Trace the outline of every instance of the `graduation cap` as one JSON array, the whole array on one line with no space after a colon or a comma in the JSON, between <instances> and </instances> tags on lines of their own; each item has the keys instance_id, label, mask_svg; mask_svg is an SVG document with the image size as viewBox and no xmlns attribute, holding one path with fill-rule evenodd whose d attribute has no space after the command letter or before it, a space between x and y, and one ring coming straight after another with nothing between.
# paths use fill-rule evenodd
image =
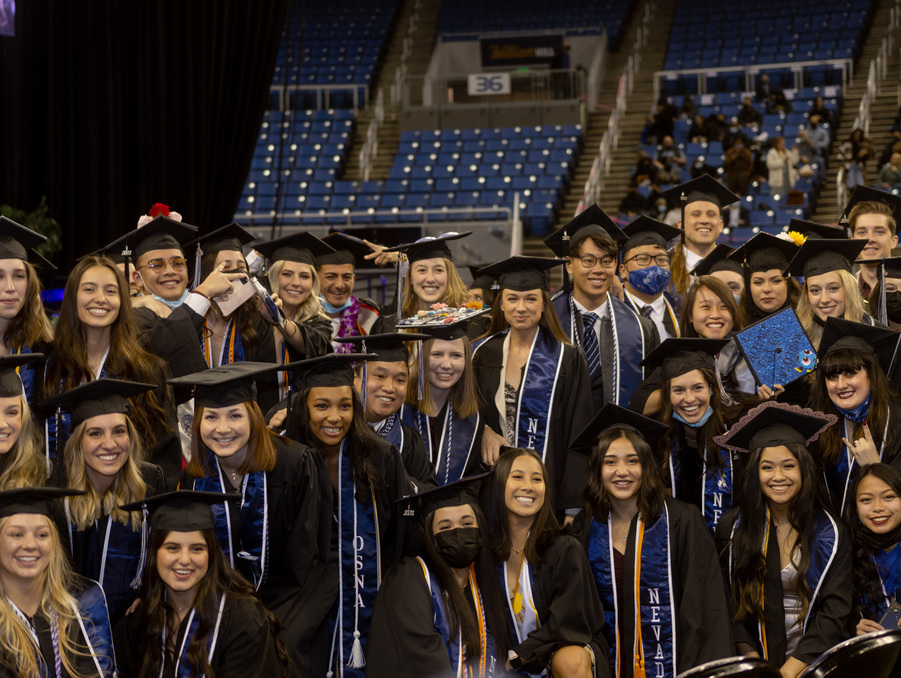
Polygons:
<instances>
[{"instance_id":1,"label":"graduation cap","mask_svg":"<svg viewBox=\"0 0 901 678\"><path fill-rule=\"evenodd\" d=\"M838 239L847 239L847 234L846 229L807 220L792 218L789 225L789 231L795 231L809 238Z\"/></svg>"},{"instance_id":2,"label":"graduation cap","mask_svg":"<svg viewBox=\"0 0 901 678\"><path fill-rule=\"evenodd\" d=\"M40 514L50 517L52 513L52 505L54 500L72 496L78 496L87 494L83 491L66 488L42 487L24 487L0 492L0 519L19 514Z\"/></svg>"},{"instance_id":3,"label":"graduation cap","mask_svg":"<svg viewBox=\"0 0 901 678\"><path fill-rule=\"evenodd\" d=\"M881 203L889 208L896 225L896 231L899 224L901 224L901 196L891 193L863 185L857 185L853 190L838 223L842 227L850 230L850 213L860 202L876 202ZM853 237L853 232L849 234Z\"/></svg>"},{"instance_id":4,"label":"graduation cap","mask_svg":"<svg viewBox=\"0 0 901 678\"><path fill-rule=\"evenodd\" d=\"M154 389L157 385L106 378L101 378L78 386L41 401L41 407L51 409L58 407L71 413L71 423L73 428L90 418L101 415L118 413L128 415L132 409L128 399Z\"/></svg>"},{"instance_id":5,"label":"graduation cap","mask_svg":"<svg viewBox=\"0 0 901 678\"><path fill-rule=\"evenodd\" d=\"M585 427L576 437L570 446L571 450L582 453L590 457L599 437L608 430L617 429L625 429L633 431L642 436L653 449L668 429L667 425L615 404L608 402L599 410Z\"/></svg>"},{"instance_id":6,"label":"graduation cap","mask_svg":"<svg viewBox=\"0 0 901 678\"><path fill-rule=\"evenodd\" d=\"M451 320L451 322L447 322L447 318L437 316L432 320L428 320L413 326L416 330L425 334L430 338L447 341L453 341L468 336L469 322L471 319L489 312L490 308L483 308L474 313L469 314L465 317ZM412 326L397 326L400 328L410 327Z\"/></svg>"},{"instance_id":7,"label":"graduation cap","mask_svg":"<svg viewBox=\"0 0 901 678\"><path fill-rule=\"evenodd\" d=\"M875 354L884 372L888 374L893 362L901 333L887 328L882 328L848 320L828 317L825 324L819 350L820 359L834 351L849 349Z\"/></svg>"},{"instance_id":8,"label":"graduation cap","mask_svg":"<svg viewBox=\"0 0 901 678\"><path fill-rule=\"evenodd\" d=\"M629 237L617 225L597 204L593 204L572 219L566 224L546 237L543 242L559 257L567 257L573 243L580 243L585 237L596 236L610 239L619 244Z\"/></svg>"},{"instance_id":9,"label":"graduation cap","mask_svg":"<svg viewBox=\"0 0 901 678\"><path fill-rule=\"evenodd\" d=\"M152 529L180 532L191 532L214 528L216 523L211 507L216 504L228 501L235 501L241 498L237 493L231 494L191 490L180 490L147 497L141 500L119 506L122 511L149 511L149 522Z\"/></svg>"},{"instance_id":10,"label":"graduation cap","mask_svg":"<svg viewBox=\"0 0 901 678\"><path fill-rule=\"evenodd\" d=\"M842 240L808 239L799 249L790 263L790 275L807 278L839 270L851 271L851 264L863 249L868 241L864 239Z\"/></svg>"},{"instance_id":11,"label":"graduation cap","mask_svg":"<svg viewBox=\"0 0 901 678\"><path fill-rule=\"evenodd\" d=\"M162 215L155 218L147 224L124 235L103 248L106 251L123 253L125 257L136 260L145 253L155 250L177 249L184 252L184 246L197 236L197 228Z\"/></svg>"},{"instance_id":12,"label":"graduation cap","mask_svg":"<svg viewBox=\"0 0 901 678\"><path fill-rule=\"evenodd\" d=\"M887 315L886 300L886 278L901 278L901 257L889 257L878 259L857 259L852 263L863 265L876 265L879 282L879 302L878 307L879 315L878 320L884 325L888 326L889 323Z\"/></svg>"},{"instance_id":13,"label":"graduation cap","mask_svg":"<svg viewBox=\"0 0 901 678\"><path fill-rule=\"evenodd\" d=\"M406 507L402 514L406 517L427 516L441 508L461 506L467 504L478 505L478 494L483 480L493 474L494 470L480 474L466 477L445 485L427 489L421 492L397 499L396 503L405 503Z\"/></svg>"},{"instance_id":14,"label":"graduation cap","mask_svg":"<svg viewBox=\"0 0 901 678\"><path fill-rule=\"evenodd\" d=\"M522 292L538 289L547 289L549 282L547 271L555 266L565 263L562 259L516 255L480 269L479 273L489 276L494 280L498 281L498 289L505 289Z\"/></svg>"},{"instance_id":15,"label":"graduation cap","mask_svg":"<svg viewBox=\"0 0 901 678\"><path fill-rule=\"evenodd\" d=\"M24 395L24 389L22 381L19 375L19 368L31 361L40 361L44 359L44 354L40 353L25 353L23 354L16 354L0 357L0 397L6 398Z\"/></svg>"},{"instance_id":16,"label":"graduation cap","mask_svg":"<svg viewBox=\"0 0 901 678\"><path fill-rule=\"evenodd\" d=\"M248 244L255 240L255 236L235 222L233 222L198 238L197 242L204 255L212 254L224 251L232 251L243 252L243 246Z\"/></svg>"},{"instance_id":17,"label":"graduation cap","mask_svg":"<svg viewBox=\"0 0 901 678\"><path fill-rule=\"evenodd\" d=\"M24 261L29 261L29 252L42 263L50 264L36 252L35 248L47 241L46 237L32 230L27 228L4 216L0 216L0 259L18 259Z\"/></svg>"},{"instance_id":18,"label":"graduation cap","mask_svg":"<svg viewBox=\"0 0 901 678\"><path fill-rule=\"evenodd\" d=\"M791 261L800 248L792 241L762 232L755 235L748 241L736 249L729 255L730 259L741 262L750 273L767 271L777 269L784 273L788 268Z\"/></svg>"},{"instance_id":19,"label":"graduation cap","mask_svg":"<svg viewBox=\"0 0 901 678\"><path fill-rule=\"evenodd\" d=\"M753 408L725 433L714 438L715 442L723 447L740 452L749 452L757 448L782 446L792 443L799 443L806 446L816 440L822 432L839 420L836 416L789 404L768 401Z\"/></svg>"},{"instance_id":20,"label":"graduation cap","mask_svg":"<svg viewBox=\"0 0 901 678\"><path fill-rule=\"evenodd\" d=\"M684 210L689 204L700 201L710 202L722 209L740 200L739 196L732 192L721 183L709 175L705 174L665 191L662 195L672 204L680 204L684 219Z\"/></svg>"},{"instance_id":21,"label":"graduation cap","mask_svg":"<svg viewBox=\"0 0 901 678\"><path fill-rule=\"evenodd\" d=\"M379 355L367 353L351 353L349 354L328 354L314 358L288 363L279 367L279 369L293 372L296 391L319 387L335 387L348 386L352 388L354 379L353 370L354 363L365 361L377 361L382 359Z\"/></svg>"},{"instance_id":22,"label":"graduation cap","mask_svg":"<svg viewBox=\"0 0 901 678\"><path fill-rule=\"evenodd\" d=\"M698 276L709 275L715 272L722 271L729 271L742 275L741 265L736 261L727 256L734 250L730 246L720 243L715 246L713 251L697 263L690 273L694 276Z\"/></svg>"},{"instance_id":23,"label":"graduation cap","mask_svg":"<svg viewBox=\"0 0 901 678\"><path fill-rule=\"evenodd\" d=\"M333 252L316 255L316 266L350 264L357 268L364 268L368 263L364 257L374 251L362 239L339 232L331 232L322 238L321 241L333 248Z\"/></svg>"},{"instance_id":24,"label":"graduation cap","mask_svg":"<svg viewBox=\"0 0 901 678\"><path fill-rule=\"evenodd\" d=\"M308 264L313 266L318 258L335 252L334 248L309 232L300 232L255 245L254 249L269 260L270 265L277 261L288 261Z\"/></svg>"},{"instance_id":25,"label":"graduation cap","mask_svg":"<svg viewBox=\"0 0 901 678\"><path fill-rule=\"evenodd\" d=\"M679 338L668 338L657 346L640 364L650 370L659 366L663 368L664 379L673 379L696 369L706 369L715 370L715 362L714 357L729 343L729 339Z\"/></svg>"},{"instance_id":26,"label":"graduation cap","mask_svg":"<svg viewBox=\"0 0 901 678\"><path fill-rule=\"evenodd\" d=\"M428 236L411 243L402 244L383 250L387 252L402 252L406 253L409 264L426 259L444 258L452 261L452 254L447 242L460 239L469 236L473 232L469 231L464 233L451 232L442 234L436 237Z\"/></svg>"},{"instance_id":27,"label":"graduation cap","mask_svg":"<svg viewBox=\"0 0 901 678\"><path fill-rule=\"evenodd\" d=\"M466 266L471 276L472 281L469 287L485 290L490 289L493 279L489 276L480 273L478 272L488 264L479 264L477 265L470 265Z\"/></svg>"},{"instance_id":28,"label":"graduation cap","mask_svg":"<svg viewBox=\"0 0 901 678\"><path fill-rule=\"evenodd\" d=\"M168 380L170 384L178 386L195 386L194 397L195 405L215 408L232 406L241 403L255 400L257 395L254 377L282 368L272 363L246 361L223 365Z\"/></svg>"},{"instance_id":29,"label":"graduation cap","mask_svg":"<svg viewBox=\"0 0 901 678\"><path fill-rule=\"evenodd\" d=\"M656 245L666 250L668 242L677 238L681 235L681 230L661 221L642 214L621 230L628 236L621 248L623 253L640 246Z\"/></svg>"},{"instance_id":30,"label":"graduation cap","mask_svg":"<svg viewBox=\"0 0 901 678\"><path fill-rule=\"evenodd\" d=\"M423 341L429 339L430 335L426 334L399 332L353 336L335 339L337 342L350 344L360 348L362 353L377 353L379 362L392 362L407 361L409 357L409 352L405 343L409 341Z\"/></svg>"}]
</instances>

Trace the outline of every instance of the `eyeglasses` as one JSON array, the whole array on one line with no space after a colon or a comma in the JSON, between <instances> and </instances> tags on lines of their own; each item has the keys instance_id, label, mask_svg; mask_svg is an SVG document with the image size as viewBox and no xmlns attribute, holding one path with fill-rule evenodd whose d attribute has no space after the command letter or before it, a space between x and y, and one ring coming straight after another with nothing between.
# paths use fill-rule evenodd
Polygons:
<instances>
[{"instance_id":1,"label":"eyeglasses","mask_svg":"<svg viewBox=\"0 0 901 678\"><path fill-rule=\"evenodd\" d=\"M643 267L650 266L652 259L656 265L663 266L668 266L671 262L671 257L667 254L652 255L646 254L638 254L623 262L626 263L633 261L639 266Z\"/></svg>"},{"instance_id":2,"label":"eyeglasses","mask_svg":"<svg viewBox=\"0 0 901 678\"><path fill-rule=\"evenodd\" d=\"M135 268L149 268L154 271L159 270L164 270L170 266L175 271L180 271L186 269L187 263L185 259L181 257L173 257L169 259L158 258L149 260L145 265Z\"/></svg>"},{"instance_id":3,"label":"eyeglasses","mask_svg":"<svg viewBox=\"0 0 901 678\"><path fill-rule=\"evenodd\" d=\"M583 255L585 256L576 257L581 263L583 267L590 269L594 268L597 263L600 262L602 268L610 269L615 267L617 263L617 259L608 255L600 258L592 255Z\"/></svg>"}]
</instances>

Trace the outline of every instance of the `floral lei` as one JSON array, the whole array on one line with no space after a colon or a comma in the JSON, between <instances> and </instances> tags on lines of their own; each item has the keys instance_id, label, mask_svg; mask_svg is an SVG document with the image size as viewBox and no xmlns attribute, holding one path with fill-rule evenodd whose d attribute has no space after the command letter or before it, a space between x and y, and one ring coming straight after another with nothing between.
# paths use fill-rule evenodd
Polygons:
<instances>
[{"instance_id":1,"label":"floral lei","mask_svg":"<svg viewBox=\"0 0 901 678\"><path fill-rule=\"evenodd\" d=\"M360 308L360 304L352 294L349 299L350 303L348 307L341 312L339 326L336 335L337 338L341 338L363 334L362 329L358 326L357 318ZM349 353L353 352L354 348L353 344L341 344L337 351L339 353Z\"/></svg>"}]
</instances>

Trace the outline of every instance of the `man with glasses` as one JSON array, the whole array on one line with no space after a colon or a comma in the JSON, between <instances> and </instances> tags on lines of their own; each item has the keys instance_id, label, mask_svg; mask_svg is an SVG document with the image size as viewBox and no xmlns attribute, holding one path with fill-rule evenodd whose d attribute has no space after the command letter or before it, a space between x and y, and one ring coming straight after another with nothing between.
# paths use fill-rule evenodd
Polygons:
<instances>
[{"instance_id":1,"label":"man with glasses","mask_svg":"<svg viewBox=\"0 0 901 678\"><path fill-rule=\"evenodd\" d=\"M559 256L566 257L565 270L572 278L571 285L565 281L564 289L553 298L552 303L563 328L573 343L581 347L586 356L592 380L593 405L598 409L607 401L626 406L644 376L640 362L659 344L659 335L653 322L642 316L610 292L611 285L615 284L618 264L618 242L628 238L597 205L593 205L543 241Z\"/></svg>"},{"instance_id":2,"label":"man with glasses","mask_svg":"<svg viewBox=\"0 0 901 678\"><path fill-rule=\"evenodd\" d=\"M679 237L680 230L665 223L646 216L641 216L622 229L628 237L622 247L622 262L619 268L619 274L624 286L624 301L634 310L654 322L661 340L679 336L677 316L670 299L665 295L671 279L670 265L671 261L667 246L668 242Z\"/></svg>"}]
</instances>

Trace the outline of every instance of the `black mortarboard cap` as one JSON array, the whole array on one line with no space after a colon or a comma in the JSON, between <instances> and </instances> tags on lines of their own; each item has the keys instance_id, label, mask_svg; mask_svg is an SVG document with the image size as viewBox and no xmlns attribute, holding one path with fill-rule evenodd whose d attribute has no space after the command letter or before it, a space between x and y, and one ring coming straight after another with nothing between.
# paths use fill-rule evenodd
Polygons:
<instances>
[{"instance_id":1,"label":"black mortarboard cap","mask_svg":"<svg viewBox=\"0 0 901 678\"><path fill-rule=\"evenodd\" d=\"M335 252L334 248L312 234L308 232L300 232L257 244L253 248L269 260L270 265L277 261L289 261L314 265L318 257L324 256Z\"/></svg>"},{"instance_id":2,"label":"black mortarboard cap","mask_svg":"<svg viewBox=\"0 0 901 678\"><path fill-rule=\"evenodd\" d=\"M753 408L724 434L714 438L719 445L735 451L748 452L758 448L782 446L792 443L799 443L806 446L812 442L827 428L838 421L836 416L793 405L769 401Z\"/></svg>"},{"instance_id":3,"label":"black mortarboard cap","mask_svg":"<svg viewBox=\"0 0 901 678\"><path fill-rule=\"evenodd\" d=\"M845 349L852 349L875 354L884 372L888 373L894 359L901 333L887 328L882 328L848 320L830 317L826 320L818 353L820 360L830 352Z\"/></svg>"},{"instance_id":4,"label":"black mortarboard cap","mask_svg":"<svg viewBox=\"0 0 901 678\"><path fill-rule=\"evenodd\" d=\"M46 237L32 230L27 228L4 216L0 216L0 259L16 259L29 261L29 251L39 259L45 261L33 249L47 241Z\"/></svg>"},{"instance_id":5,"label":"black mortarboard cap","mask_svg":"<svg viewBox=\"0 0 901 678\"><path fill-rule=\"evenodd\" d=\"M586 237L593 235L611 239L617 244L626 240L628 236L617 225L597 204L593 204L572 219L566 224L546 237L543 242L559 257L564 257L568 255L573 243L579 243Z\"/></svg>"},{"instance_id":6,"label":"black mortarboard cap","mask_svg":"<svg viewBox=\"0 0 901 678\"><path fill-rule=\"evenodd\" d=\"M881 259L858 259L853 262L856 264L877 264L884 267L885 277L892 278L901 278L901 256L897 257L889 257Z\"/></svg>"},{"instance_id":7,"label":"black mortarboard cap","mask_svg":"<svg viewBox=\"0 0 901 678\"><path fill-rule=\"evenodd\" d=\"M44 359L44 354L40 353L24 353L22 354L16 354L0 357L0 396L5 398L23 395L23 385L17 369L27 363L33 361L40 361Z\"/></svg>"},{"instance_id":8,"label":"black mortarboard cap","mask_svg":"<svg viewBox=\"0 0 901 678\"><path fill-rule=\"evenodd\" d=\"M469 286L470 288L485 289L489 289L493 281L490 277L478 272L488 264L479 264L477 265L470 265L466 266L470 274L472 281Z\"/></svg>"},{"instance_id":9,"label":"black mortarboard cap","mask_svg":"<svg viewBox=\"0 0 901 678\"><path fill-rule=\"evenodd\" d=\"M445 485L427 489L421 492L397 499L397 503L405 503L407 507L404 512L404 516L420 516L424 517L441 508L466 505L466 504L477 505L479 490L484 479L491 475L494 471L466 477Z\"/></svg>"},{"instance_id":10,"label":"black mortarboard cap","mask_svg":"<svg viewBox=\"0 0 901 678\"><path fill-rule=\"evenodd\" d=\"M24 487L0 492L0 518L4 518L18 514L40 514L50 517L53 512L52 505L54 500L72 496L85 495L84 491L65 488L43 487Z\"/></svg>"},{"instance_id":11,"label":"black mortarboard cap","mask_svg":"<svg viewBox=\"0 0 901 678\"><path fill-rule=\"evenodd\" d=\"M121 253L127 248L131 251L130 258L135 261L142 255L153 250L176 249L184 252L184 246L198 235L196 227L177 221L165 216L158 216L145 225L126 234L102 249L106 251Z\"/></svg>"},{"instance_id":12,"label":"black mortarboard cap","mask_svg":"<svg viewBox=\"0 0 901 678\"><path fill-rule=\"evenodd\" d=\"M386 252L402 252L406 253L409 263L427 259L442 258L452 260L452 254L447 242L460 239L471 235L471 231L459 233L455 232L441 234L434 237L428 236L411 243L406 243L385 249Z\"/></svg>"},{"instance_id":13,"label":"black mortarboard cap","mask_svg":"<svg viewBox=\"0 0 901 678\"><path fill-rule=\"evenodd\" d=\"M216 524L211 506L226 501L236 501L242 497L236 493L231 494L191 490L179 490L146 497L141 500L119 506L122 511L142 511L146 509L149 513L149 524L152 529L180 532L191 532L214 528Z\"/></svg>"},{"instance_id":14,"label":"black mortarboard cap","mask_svg":"<svg viewBox=\"0 0 901 678\"><path fill-rule=\"evenodd\" d=\"M113 413L130 414L131 406L128 399L156 388L154 384L103 378L83 384L42 401L41 408L60 408L71 413L72 428L92 417Z\"/></svg>"},{"instance_id":15,"label":"black mortarboard cap","mask_svg":"<svg viewBox=\"0 0 901 678\"><path fill-rule=\"evenodd\" d=\"M469 321L474 318L489 312L491 309L486 307L475 313L470 314L463 318L457 319L450 322L446 322L446 318L437 317L433 320L411 326L398 325L398 329L410 327L433 338L446 341L451 341L468 336L469 325Z\"/></svg>"},{"instance_id":16,"label":"black mortarboard cap","mask_svg":"<svg viewBox=\"0 0 901 678\"><path fill-rule=\"evenodd\" d=\"M696 369L715 369L714 356L718 353L729 343L729 339L681 338L668 338L657 346L640 364L647 368L654 368L662 365L664 379L673 379Z\"/></svg>"},{"instance_id":17,"label":"black mortarboard cap","mask_svg":"<svg viewBox=\"0 0 901 678\"><path fill-rule=\"evenodd\" d=\"M615 404L607 402L600 409L578 435L570 445L571 450L582 453L590 457L600 435L609 429L627 429L640 434L653 449L668 429L667 425Z\"/></svg>"},{"instance_id":18,"label":"black mortarboard cap","mask_svg":"<svg viewBox=\"0 0 901 678\"><path fill-rule=\"evenodd\" d=\"M357 268L364 268L368 262L364 258L367 254L372 254L373 250L362 239L339 232L331 232L320 240L333 248L334 252L316 256L316 266L350 264Z\"/></svg>"},{"instance_id":19,"label":"black mortarboard cap","mask_svg":"<svg viewBox=\"0 0 901 678\"><path fill-rule=\"evenodd\" d=\"M682 231L664 222L642 214L622 229L628 237L621 247L623 253L640 246L656 245L666 249L668 242L677 238L681 235Z\"/></svg>"},{"instance_id":20,"label":"black mortarboard cap","mask_svg":"<svg viewBox=\"0 0 901 678\"><path fill-rule=\"evenodd\" d=\"M838 223L840 227L850 229L850 213L855 206L861 202L879 202L888 206L896 223L896 231L898 225L901 225L901 196L864 185L857 185L853 190Z\"/></svg>"},{"instance_id":21,"label":"black mortarboard cap","mask_svg":"<svg viewBox=\"0 0 901 678\"><path fill-rule=\"evenodd\" d=\"M791 261L800 248L793 242L770 234L761 232L757 234L730 254L729 258L742 263L751 272L762 272L777 269L784 273L788 268Z\"/></svg>"},{"instance_id":22,"label":"black mortarboard cap","mask_svg":"<svg viewBox=\"0 0 901 678\"><path fill-rule=\"evenodd\" d=\"M348 386L353 387L353 365L358 362L382 360L379 354L365 353L354 353L352 354L328 354L314 358L289 363L279 367L280 370L292 371L294 378L295 387L298 392L306 389L318 387L335 387Z\"/></svg>"},{"instance_id":23,"label":"black mortarboard cap","mask_svg":"<svg viewBox=\"0 0 901 678\"><path fill-rule=\"evenodd\" d=\"M809 238L840 239L847 239L847 233L845 229L838 227L811 221L793 218L790 222L788 230L797 232Z\"/></svg>"},{"instance_id":24,"label":"black mortarboard cap","mask_svg":"<svg viewBox=\"0 0 901 678\"><path fill-rule=\"evenodd\" d=\"M171 379L168 383L178 386L194 386L194 397L195 405L214 408L227 407L250 401L255 401L257 393L254 378L265 373L281 368L271 363L247 361L227 364Z\"/></svg>"},{"instance_id":25,"label":"black mortarboard cap","mask_svg":"<svg viewBox=\"0 0 901 678\"><path fill-rule=\"evenodd\" d=\"M423 341L429 339L429 335L416 333L393 332L387 333L346 337L337 339L338 342L351 344L361 349L363 353L377 353L379 362L392 362L407 361L409 357L409 352L405 342L412 341Z\"/></svg>"},{"instance_id":26,"label":"black mortarboard cap","mask_svg":"<svg viewBox=\"0 0 901 678\"><path fill-rule=\"evenodd\" d=\"M705 174L668 190L662 194L670 203L679 205L683 209L693 202L703 201L712 203L723 208L739 200L741 198L711 176Z\"/></svg>"},{"instance_id":27,"label":"black mortarboard cap","mask_svg":"<svg viewBox=\"0 0 901 678\"><path fill-rule=\"evenodd\" d=\"M234 221L198 238L197 241L204 255L214 254L223 251L232 251L243 252L243 246L248 244L255 240L255 236Z\"/></svg>"},{"instance_id":28,"label":"black mortarboard cap","mask_svg":"<svg viewBox=\"0 0 901 678\"><path fill-rule=\"evenodd\" d=\"M480 269L480 274L488 275L498 282L499 288L522 292L538 289L546 289L549 283L547 271L566 262L560 259L516 255Z\"/></svg>"},{"instance_id":29,"label":"black mortarboard cap","mask_svg":"<svg viewBox=\"0 0 901 678\"><path fill-rule=\"evenodd\" d=\"M734 250L729 246L721 243L716 245L713 251L697 263L690 273L695 276L701 276L724 270L731 271L741 275L741 267L739 263L729 258L729 254Z\"/></svg>"},{"instance_id":30,"label":"black mortarboard cap","mask_svg":"<svg viewBox=\"0 0 901 678\"><path fill-rule=\"evenodd\" d=\"M814 239L808 239L799 249L790 264L790 273L794 276L802 276L806 278L839 270L851 271L851 264L863 249L868 241L864 239L842 240Z\"/></svg>"}]
</instances>

